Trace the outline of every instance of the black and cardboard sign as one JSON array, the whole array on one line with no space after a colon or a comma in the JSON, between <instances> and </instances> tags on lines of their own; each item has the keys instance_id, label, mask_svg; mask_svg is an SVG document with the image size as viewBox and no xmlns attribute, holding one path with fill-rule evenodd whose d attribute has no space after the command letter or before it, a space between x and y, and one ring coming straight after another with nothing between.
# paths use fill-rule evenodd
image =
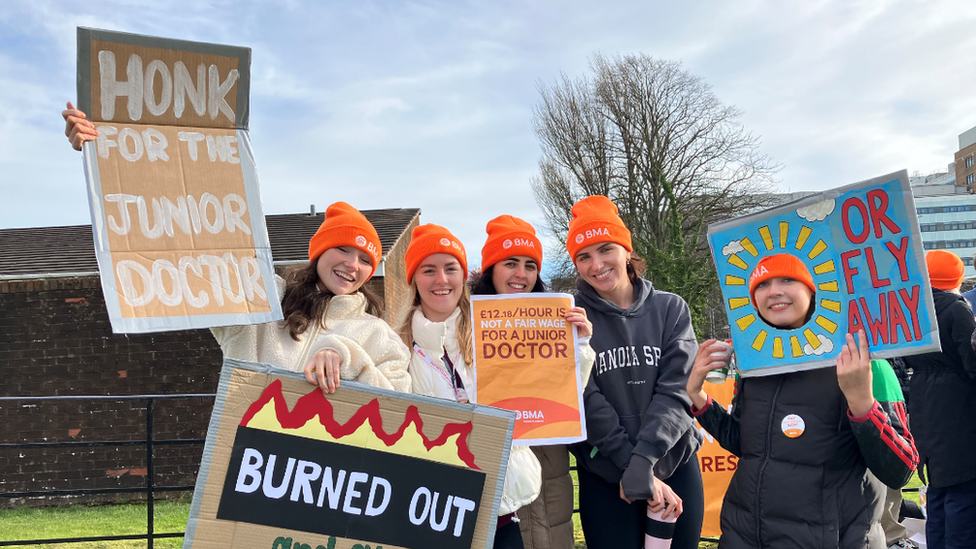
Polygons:
<instances>
[{"instance_id":1,"label":"black and cardboard sign","mask_svg":"<svg viewBox=\"0 0 976 549\"><path fill-rule=\"evenodd\" d=\"M301 374L226 358L183 547L270 549L300 547L335 549L378 548L430 548L463 549L491 547L516 414L488 407L399 393L345 381L337 392L328 396L306 382Z\"/></svg>"},{"instance_id":2,"label":"black and cardboard sign","mask_svg":"<svg viewBox=\"0 0 976 549\"><path fill-rule=\"evenodd\" d=\"M90 119L100 133L95 141L85 143L83 149L96 252L110 320L115 333L148 332L267 322L282 318L248 128L250 49L78 28L78 106Z\"/></svg>"}]
</instances>

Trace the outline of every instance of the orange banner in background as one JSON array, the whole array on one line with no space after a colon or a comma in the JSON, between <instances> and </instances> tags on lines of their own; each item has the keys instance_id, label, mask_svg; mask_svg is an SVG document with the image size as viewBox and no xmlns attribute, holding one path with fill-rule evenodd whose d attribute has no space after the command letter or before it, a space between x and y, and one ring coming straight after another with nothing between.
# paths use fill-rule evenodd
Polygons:
<instances>
[{"instance_id":1,"label":"orange banner in background","mask_svg":"<svg viewBox=\"0 0 976 549\"><path fill-rule=\"evenodd\" d=\"M472 296L473 332L477 400L479 404L511 410L517 413L513 444L524 445L564 444L585 439L585 428L574 327L563 316L573 305L572 297L565 294L533 294L529 296Z\"/></svg>"},{"instance_id":2,"label":"orange banner in background","mask_svg":"<svg viewBox=\"0 0 976 549\"><path fill-rule=\"evenodd\" d=\"M732 454L720 446L708 432L698 425L700 431L704 438L703 444L698 453L704 487L705 509L701 536L716 537L721 536L720 519L720 514L724 497L730 483L733 473L738 465L738 457ZM705 383L705 390L713 399L713 405L720 405L729 410L733 396L734 383L732 379L728 379L724 384Z\"/></svg>"}]
</instances>

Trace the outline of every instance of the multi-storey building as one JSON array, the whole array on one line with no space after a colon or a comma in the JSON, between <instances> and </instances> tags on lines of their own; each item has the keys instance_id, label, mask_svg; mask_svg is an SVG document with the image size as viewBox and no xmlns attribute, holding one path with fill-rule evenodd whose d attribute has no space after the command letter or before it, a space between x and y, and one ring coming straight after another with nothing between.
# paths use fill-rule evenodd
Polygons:
<instances>
[{"instance_id":1,"label":"multi-storey building","mask_svg":"<svg viewBox=\"0 0 976 549\"><path fill-rule=\"evenodd\" d=\"M966 267L965 277L970 279L976 275L973 265L973 256L976 251L976 194L971 194L966 185L956 184L955 172L950 164L950 172L933 174L921 181L913 177L912 186L923 244L926 250L941 249L951 251L959 255Z\"/></svg>"},{"instance_id":2,"label":"multi-storey building","mask_svg":"<svg viewBox=\"0 0 976 549\"><path fill-rule=\"evenodd\" d=\"M976 192L976 165L974 165L974 155L976 155L976 127L974 127L959 135L959 150L955 154L955 179L958 185L964 185L968 188L970 192Z\"/></svg>"}]
</instances>

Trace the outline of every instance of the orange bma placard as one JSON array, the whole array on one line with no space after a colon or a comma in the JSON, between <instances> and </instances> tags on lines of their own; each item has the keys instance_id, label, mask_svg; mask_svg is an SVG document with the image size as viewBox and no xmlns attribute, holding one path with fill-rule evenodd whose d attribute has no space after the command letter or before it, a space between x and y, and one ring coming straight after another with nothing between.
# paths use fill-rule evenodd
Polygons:
<instances>
[{"instance_id":1,"label":"orange bma placard","mask_svg":"<svg viewBox=\"0 0 976 549\"><path fill-rule=\"evenodd\" d=\"M573 305L573 297L567 294L541 293L529 295L472 295L476 398L479 404L515 411L517 415L513 440L514 445L541 445L564 444L584 440L586 435L582 398L582 384L577 354L575 329L563 316Z\"/></svg>"}]
</instances>

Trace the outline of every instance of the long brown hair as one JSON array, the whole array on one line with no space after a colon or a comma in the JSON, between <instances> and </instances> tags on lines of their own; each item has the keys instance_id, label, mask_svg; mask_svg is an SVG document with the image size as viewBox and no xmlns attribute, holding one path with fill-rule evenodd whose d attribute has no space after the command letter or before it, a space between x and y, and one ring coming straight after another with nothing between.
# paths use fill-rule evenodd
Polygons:
<instances>
[{"instance_id":1,"label":"long brown hair","mask_svg":"<svg viewBox=\"0 0 976 549\"><path fill-rule=\"evenodd\" d=\"M286 276L286 283L282 305L284 318L283 322L288 326L291 337L296 341L300 341L300 335L307 331L313 322L317 322L320 328L328 329L325 323L329 303L335 295L327 289L321 291L318 287L317 261L313 261L306 266L292 269ZM376 295L366 287L365 283L356 291L363 294L367 302L366 309L367 313L378 317L382 316L383 304Z\"/></svg>"},{"instance_id":2,"label":"long brown hair","mask_svg":"<svg viewBox=\"0 0 976 549\"><path fill-rule=\"evenodd\" d=\"M457 305L461 310L457 320L456 327L459 348L465 363L469 365L473 364L473 348L471 332L470 303L470 295L467 284L462 284L462 292ZM409 304L402 312L397 332L403 341L412 351L414 342L412 327L412 321L415 312L421 308L421 298L416 285L416 278L410 284Z\"/></svg>"}]
</instances>

